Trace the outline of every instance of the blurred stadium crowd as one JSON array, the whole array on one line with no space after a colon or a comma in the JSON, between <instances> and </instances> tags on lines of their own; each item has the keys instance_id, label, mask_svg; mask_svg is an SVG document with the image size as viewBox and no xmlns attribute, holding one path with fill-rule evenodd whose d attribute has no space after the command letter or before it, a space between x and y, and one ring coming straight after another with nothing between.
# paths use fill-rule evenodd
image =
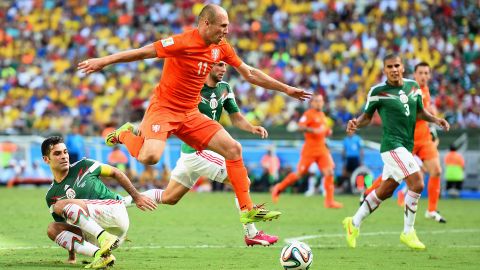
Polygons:
<instances>
[{"instance_id":1,"label":"blurred stadium crowd","mask_svg":"<svg viewBox=\"0 0 480 270\"><path fill-rule=\"evenodd\" d=\"M411 75L413 65L424 60L433 65L432 99L440 111L455 128L480 127L480 5L478 1L455 0L395 1L272 0L254 1L212 1L228 9L231 24L228 38L244 61L263 70L286 83L324 94L328 102L327 114L340 126L362 109L369 88L382 78L382 57L389 51L401 53L406 60L407 76ZM96 0L23 0L19 1L1 1L0 8L0 132L10 134L36 133L71 130L75 126L79 126L82 135L100 135L105 130L128 121L139 121L143 115L150 93L161 76L163 61L152 60L116 65L86 77L75 70L77 63L87 58L105 55L131 48L136 48L195 26L195 19L204 1ZM241 107L248 119L266 126L293 126L306 105L275 92L252 86L239 78L239 74L232 69L225 78L234 88Z\"/></svg>"}]
</instances>

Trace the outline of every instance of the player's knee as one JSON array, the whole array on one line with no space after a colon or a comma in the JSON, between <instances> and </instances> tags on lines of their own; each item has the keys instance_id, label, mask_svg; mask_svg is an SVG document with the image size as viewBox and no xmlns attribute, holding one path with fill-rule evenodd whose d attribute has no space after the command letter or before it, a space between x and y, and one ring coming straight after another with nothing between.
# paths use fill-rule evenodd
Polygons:
<instances>
[{"instance_id":1,"label":"player's knee","mask_svg":"<svg viewBox=\"0 0 480 270\"><path fill-rule=\"evenodd\" d=\"M225 159L231 160L238 159L242 157L242 148L240 143L234 140L227 148Z\"/></svg>"},{"instance_id":2,"label":"player's knee","mask_svg":"<svg viewBox=\"0 0 480 270\"><path fill-rule=\"evenodd\" d=\"M153 165L157 163L160 159L160 156L157 155L153 153L146 153L148 154L139 155L137 160L143 164L149 165Z\"/></svg>"},{"instance_id":3,"label":"player's knee","mask_svg":"<svg viewBox=\"0 0 480 270\"><path fill-rule=\"evenodd\" d=\"M432 170L431 168L430 176L433 177L437 177L441 176L442 172L442 170L440 166L433 166Z\"/></svg>"}]
</instances>

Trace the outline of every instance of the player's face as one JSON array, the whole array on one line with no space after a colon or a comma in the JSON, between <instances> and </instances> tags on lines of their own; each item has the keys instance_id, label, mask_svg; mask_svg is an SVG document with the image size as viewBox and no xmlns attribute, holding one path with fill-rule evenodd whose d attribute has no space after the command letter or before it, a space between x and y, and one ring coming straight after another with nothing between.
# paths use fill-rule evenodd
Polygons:
<instances>
[{"instance_id":1,"label":"player's face","mask_svg":"<svg viewBox=\"0 0 480 270\"><path fill-rule=\"evenodd\" d=\"M395 57L397 58L387 59L384 63L384 73L387 77L387 80L392 83L396 84L400 82L403 76L404 70L404 68L401 60L399 57Z\"/></svg>"},{"instance_id":2,"label":"player's face","mask_svg":"<svg viewBox=\"0 0 480 270\"><path fill-rule=\"evenodd\" d=\"M221 62L213 64L213 66L210 72L210 76L213 81L218 82L222 80L224 75L226 71L226 63L224 62Z\"/></svg>"},{"instance_id":3,"label":"player's face","mask_svg":"<svg viewBox=\"0 0 480 270\"><path fill-rule=\"evenodd\" d=\"M321 111L323 108L324 104L324 100L322 95L316 95L312 98L311 103L311 108L316 110Z\"/></svg>"},{"instance_id":4,"label":"player's face","mask_svg":"<svg viewBox=\"0 0 480 270\"><path fill-rule=\"evenodd\" d=\"M64 143L60 143L55 145L51 148L49 155L43 157L44 161L49 165L53 172L54 171L63 171L68 170L69 166L69 154L65 144Z\"/></svg>"},{"instance_id":5,"label":"player's face","mask_svg":"<svg viewBox=\"0 0 480 270\"><path fill-rule=\"evenodd\" d=\"M431 77L430 68L427 66L418 66L416 71L414 73L414 78L417 83L422 87L426 86L427 85Z\"/></svg>"},{"instance_id":6,"label":"player's face","mask_svg":"<svg viewBox=\"0 0 480 270\"><path fill-rule=\"evenodd\" d=\"M225 38L228 33L229 20L228 17L227 13L223 11L222 11L217 14L215 21L211 22L208 23L207 28L207 36L210 37L210 43L217 44L219 44L223 38Z\"/></svg>"}]
</instances>

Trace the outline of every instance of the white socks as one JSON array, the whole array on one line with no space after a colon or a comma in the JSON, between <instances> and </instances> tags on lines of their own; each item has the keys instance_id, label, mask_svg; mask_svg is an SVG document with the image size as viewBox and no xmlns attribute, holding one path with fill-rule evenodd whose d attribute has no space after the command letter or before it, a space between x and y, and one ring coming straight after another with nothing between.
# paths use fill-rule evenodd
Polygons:
<instances>
[{"instance_id":1,"label":"white socks","mask_svg":"<svg viewBox=\"0 0 480 270\"><path fill-rule=\"evenodd\" d=\"M76 234L72 232L65 230L58 234L55 240L57 244L70 251L74 251L76 253L88 256L93 257L95 252L100 249L96 246L84 240L83 237Z\"/></svg>"},{"instance_id":2,"label":"white socks","mask_svg":"<svg viewBox=\"0 0 480 270\"><path fill-rule=\"evenodd\" d=\"M359 228L362 221L374 211L378 208L382 201L377 197L376 192L375 190L368 194L367 196L362 204L353 217L353 225L358 228Z\"/></svg>"},{"instance_id":3,"label":"white socks","mask_svg":"<svg viewBox=\"0 0 480 270\"><path fill-rule=\"evenodd\" d=\"M420 198L421 194L416 193L408 189L405 199L404 223L404 233L406 234L413 230L414 230L414 226L416 214L418 206L418 202Z\"/></svg>"},{"instance_id":4,"label":"white socks","mask_svg":"<svg viewBox=\"0 0 480 270\"><path fill-rule=\"evenodd\" d=\"M143 195L147 196L158 204L162 204L162 193L165 191L162 189L151 189L141 193ZM135 205L131 196L127 196L123 198L124 203L127 208Z\"/></svg>"},{"instance_id":5,"label":"white socks","mask_svg":"<svg viewBox=\"0 0 480 270\"><path fill-rule=\"evenodd\" d=\"M97 224L93 219L90 219L89 215L85 211L85 210L78 205L70 203L63 208L62 212L62 216L66 219L69 224L75 225L79 227L84 231L96 237L105 230Z\"/></svg>"},{"instance_id":6,"label":"white socks","mask_svg":"<svg viewBox=\"0 0 480 270\"><path fill-rule=\"evenodd\" d=\"M243 226L245 236L247 236L247 238L251 238L255 237L258 233L258 231L254 223L248 223L246 224L242 224ZM235 197L235 203L240 212L240 209L238 199L239 198Z\"/></svg>"}]
</instances>

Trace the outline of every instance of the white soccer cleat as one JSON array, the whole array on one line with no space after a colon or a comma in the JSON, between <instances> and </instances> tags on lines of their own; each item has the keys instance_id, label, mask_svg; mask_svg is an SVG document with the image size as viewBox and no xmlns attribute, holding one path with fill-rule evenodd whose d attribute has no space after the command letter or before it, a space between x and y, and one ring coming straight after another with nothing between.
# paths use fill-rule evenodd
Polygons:
<instances>
[{"instance_id":1,"label":"white soccer cleat","mask_svg":"<svg viewBox=\"0 0 480 270\"><path fill-rule=\"evenodd\" d=\"M428 209L425 213L425 218L430 219L432 219L440 223L446 223L446 220L440 215L438 211L428 211Z\"/></svg>"}]
</instances>

